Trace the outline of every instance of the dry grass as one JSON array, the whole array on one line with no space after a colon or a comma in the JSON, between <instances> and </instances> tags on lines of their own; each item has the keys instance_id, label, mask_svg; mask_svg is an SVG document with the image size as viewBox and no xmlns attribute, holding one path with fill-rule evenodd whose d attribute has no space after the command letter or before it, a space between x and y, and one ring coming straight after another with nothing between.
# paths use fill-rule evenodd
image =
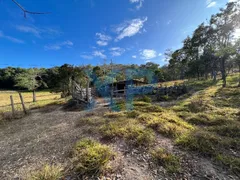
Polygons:
<instances>
[{"instance_id":1,"label":"dry grass","mask_svg":"<svg viewBox=\"0 0 240 180\"><path fill-rule=\"evenodd\" d=\"M61 166L50 165L46 165L41 169L37 171L33 172L31 172L28 176L27 174L26 180L59 180L62 176L63 175L62 172L63 170Z\"/></svg>"},{"instance_id":2,"label":"dry grass","mask_svg":"<svg viewBox=\"0 0 240 180\"><path fill-rule=\"evenodd\" d=\"M65 99L61 99L60 94L58 93L51 93L48 91L39 91L41 92L36 92L36 96L37 102L33 102L32 95L33 97L32 92L22 92L23 99L27 109L31 109L43 107L50 104L60 104L63 102L65 102ZM11 104L10 99L10 97L12 94L14 102L16 111L22 111L22 107L20 103L21 103L18 92L14 91L0 91L0 106L4 106L5 107L0 107L0 112L7 112L11 111L11 106L7 106Z\"/></svg>"}]
</instances>

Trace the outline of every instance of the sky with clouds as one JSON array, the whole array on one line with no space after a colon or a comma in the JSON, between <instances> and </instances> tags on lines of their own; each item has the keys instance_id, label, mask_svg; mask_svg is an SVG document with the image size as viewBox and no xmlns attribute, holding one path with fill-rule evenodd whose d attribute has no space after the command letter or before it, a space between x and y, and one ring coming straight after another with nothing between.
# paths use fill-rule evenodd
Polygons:
<instances>
[{"instance_id":1,"label":"sky with clouds","mask_svg":"<svg viewBox=\"0 0 240 180\"><path fill-rule=\"evenodd\" d=\"M224 7L227 2L233 0L144 0L63 0L59 1L55 0L16 0L26 9L32 11L43 12L48 11L52 14L38 15L27 15L25 19L22 11L10 0L0 0L0 67L12 66L29 67L50 67L66 63L76 65L90 64L95 65L103 64L104 60L110 61L112 58L114 63L131 64L142 64L148 62L154 62L164 66L164 54L165 50L170 48L174 50L181 47L183 41L200 23L205 22L214 14L218 12L220 7Z\"/></svg>"}]
</instances>

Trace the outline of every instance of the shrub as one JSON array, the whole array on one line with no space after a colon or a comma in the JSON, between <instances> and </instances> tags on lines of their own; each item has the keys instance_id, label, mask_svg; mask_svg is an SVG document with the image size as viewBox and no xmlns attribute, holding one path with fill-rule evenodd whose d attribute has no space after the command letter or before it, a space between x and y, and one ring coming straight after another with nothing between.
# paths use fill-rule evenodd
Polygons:
<instances>
[{"instance_id":1,"label":"shrub","mask_svg":"<svg viewBox=\"0 0 240 180\"><path fill-rule=\"evenodd\" d=\"M30 173L30 175L25 179L30 180L59 180L62 176L62 170L63 170L60 166L56 166L52 165L53 166L47 165L45 165L41 170L34 172Z\"/></svg>"},{"instance_id":2,"label":"shrub","mask_svg":"<svg viewBox=\"0 0 240 180\"><path fill-rule=\"evenodd\" d=\"M170 173L179 172L181 167L179 157L176 156L168 152L165 149L159 148L156 149L150 152L153 159L157 164L162 166Z\"/></svg>"},{"instance_id":3,"label":"shrub","mask_svg":"<svg viewBox=\"0 0 240 180\"><path fill-rule=\"evenodd\" d=\"M87 174L89 175L94 173L101 172L103 171L107 164L114 156L114 154L108 146L104 145L101 144L93 140L89 139L82 139L81 141L77 142L74 148L73 153L73 163L77 172L83 175L83 174Z\"/></svg>"}]
</instances>

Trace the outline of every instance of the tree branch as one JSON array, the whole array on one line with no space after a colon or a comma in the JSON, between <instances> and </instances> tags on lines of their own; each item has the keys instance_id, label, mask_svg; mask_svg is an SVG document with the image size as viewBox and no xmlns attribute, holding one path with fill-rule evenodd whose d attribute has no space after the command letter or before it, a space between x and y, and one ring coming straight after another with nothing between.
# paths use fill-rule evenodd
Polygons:
<instances>
[{"instance_id":1,"label":"tree branch","mask_svg":"<svg viewBox=\"0 0 240 180\"><path fill-rule=\"evenodd\" d=\"M30 14L50 14L50 12L35 12L29 11L23 8L16 0L11 0L24 12L24 16L26 19L26 15L27 13Z\"/></svg>"}]
</instances>

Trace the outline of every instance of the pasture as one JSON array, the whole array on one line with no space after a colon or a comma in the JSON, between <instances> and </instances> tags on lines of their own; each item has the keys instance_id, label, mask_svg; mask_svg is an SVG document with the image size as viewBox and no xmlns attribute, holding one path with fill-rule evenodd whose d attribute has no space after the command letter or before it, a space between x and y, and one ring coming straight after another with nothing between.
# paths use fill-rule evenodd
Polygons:
<instances>
[{"instance_id":1,"label":"pasture","mask_svg":"<svg viewBox=\"0 0 240 180\"><path fill-rule=\"evenodd\" d=\"M54 104L52 103L58 104L56 103L60 103L65 99L61 99L60 93L52 93L49 91L38 91L37 90L36 95L37 102L33 102L33 93L31 92L22 92L23 99L27 109L39 108L49 104ZM11 105L10 96L12 95L13 97L15 109L18 111L22 111L22 107L21 102L19 95L17 91L11 91L3 90L1 91L0 92L0 112L6 112L11 111Z\"/></svg>"}]
</instances>

